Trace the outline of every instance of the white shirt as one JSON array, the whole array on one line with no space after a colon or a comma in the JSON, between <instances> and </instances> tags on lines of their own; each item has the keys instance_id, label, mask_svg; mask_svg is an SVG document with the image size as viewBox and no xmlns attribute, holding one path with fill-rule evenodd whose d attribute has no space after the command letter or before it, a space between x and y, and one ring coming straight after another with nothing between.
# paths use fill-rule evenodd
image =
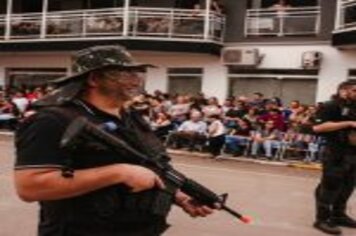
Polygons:
<instances>
[{"instance_id":1,"label":"white shirt","mask_svg":"<svg viewBox=\"0 0 356 236\"><path fill-rule=\"evenodd\" d=\"M220 120L216 120L214 121L210 124L208 128L210 138L211 137L215 137L225 134L225 128L223 124Z\"/></svg>"},{"instance_id":2,"label":"white shirt","mask_svg":"<svg viewBox=\"0 0 356 236\"><path fill-rule=\"evenodd\" d=\"M184 122L179 126L178 131L194 131L203 134L205 134L207 130L207 124L205 122L201 121L193 122L192 120L188 120Z\"/></svg>"},{"instance_id":3,"label":"white shirt","mask_svg":"<svg viewBox=\"0 0 356 236\"><path fill-rule=\"evenodd\" d=\"M21 113L24 113L29 104L29 102L27 98L23 97L19 97L17 98L13 98L12 101L16 106Z\"/></svg>"}]
</instances>

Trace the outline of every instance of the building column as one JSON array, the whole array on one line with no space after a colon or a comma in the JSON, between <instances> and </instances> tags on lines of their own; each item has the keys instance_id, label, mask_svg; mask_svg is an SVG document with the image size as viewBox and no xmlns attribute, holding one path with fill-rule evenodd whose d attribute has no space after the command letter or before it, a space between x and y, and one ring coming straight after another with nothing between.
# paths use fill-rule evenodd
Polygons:
<instances>
[{"instance_id":1,"label":"building column","mask_svg":"<svg viewBox=\"0 0 356 236\"><path fill-rule=\"evenodd\" d=\"M344 24L344 19L343 21L344 16L344 12L342 12L342 4L343 4L341 0L337 0L337 4L335 20L335 24L334 29L336 30L340 29L340 26Z\"/></svg>"},{"instance_id":2,"label":"building column","mask_svg":"<svg viewBox=\"0 0 356 236\"><path fill-rule=\"evenodd\" d=\"M13 0L7 0L7 6L6 19L5 36L5 40L9 40L10 39L11 31L11 16L12 12Z\"/></svg>"},{"instance_id":3,"label":"building column","mask_svg":"<svg viewBox=\"0 0 356 236\"><path fill-rule=\"evenodd\" d=\"M228 90L229 88L227 67L223 65L218 61L220 60L216 60L206 64L204 67L203 81L202 86L202 92L208 97L216 97L218 98L221 105L226 98L228 94ZM216 85L218 84L219 86Z\"/></svg>"},{"instance_id":4,"label":"building column","mask_svg":"<svg viewBox=\"0 0 356 236\"><path fill-rule=\"evenodd\" d=\"M129 29L129 25L130 9L130 0L125 0L124 4L123 13L123 36L127 37L129 32L128 33Z\"/></svg>"},{"instance_id":5,"label":"building column","mask_svg":"<svg viewBox=\"0 0 356 236\"><path fill-rule=\"evenodd\" d=\"M46 37L46 30L47 20L48 4L48 0L43 0L42 13L41 30L40 34L40 38L42 39Z\"/></svg>"},{"instance_id":6,"label":"building column","mask_svg":"<svg viewBox=\"0 0 356 236\"><path fill-rule=\"evenodd\" d=\"M210 11L211 0L206 0L205 5L205 13L204 30L204 39L207 40L209 39L210 23L210 15L211 9Z\"/></svg>"},{"instance_id":7,"label":"building column","mask_svg":"<svg viewBox=\"0 0 356 236\"><path fill-rule=\"evenodd\" d=\"M5 80L6 75L6 71L5 67L0 66L0 86L5 86L5 82L6 78Z\"/></svg>"}]
</instances>

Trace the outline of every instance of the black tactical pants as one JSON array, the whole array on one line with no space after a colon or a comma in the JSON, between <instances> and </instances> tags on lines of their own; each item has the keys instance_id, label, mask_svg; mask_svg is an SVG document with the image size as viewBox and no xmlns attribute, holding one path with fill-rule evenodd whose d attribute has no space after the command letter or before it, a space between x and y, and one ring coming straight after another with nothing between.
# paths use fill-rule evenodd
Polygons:
<instances>
[{"instance_id":1,"label":"black tactical pants","mask_svg":"<svg viewBox=\"0 0 356 236\"><path fill-rule=\"evenodd\" d=\"M336 158L335 156L328 152L323 160L323 169L321 181L317 187L315 192L316 202L316 219L320 221L324 221L329 219L334 216L341 216L345 214L347 202L351 195L354 189L355 185L355 177L356 165L349 162L340 157Z\"/></svg>"}]
</instances>

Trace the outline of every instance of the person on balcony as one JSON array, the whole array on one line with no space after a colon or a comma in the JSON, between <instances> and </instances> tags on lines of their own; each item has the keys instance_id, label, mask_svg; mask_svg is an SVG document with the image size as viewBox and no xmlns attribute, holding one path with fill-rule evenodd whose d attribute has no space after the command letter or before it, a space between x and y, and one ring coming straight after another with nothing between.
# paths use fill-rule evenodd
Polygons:
<instances>
[{"instance_id":1,"label":"person on balcony","mask_svg":"<svg viewBox=\"0 0 356 236\"><path fill-rule=\"evenodd\" d=\"M284 12L292 7L290 6L292 5L288 4L288 1L286 0L279 0L279 1L271 6L270 9L277 10L280 14L280 12Z\"/></svg>"}]
</instances>

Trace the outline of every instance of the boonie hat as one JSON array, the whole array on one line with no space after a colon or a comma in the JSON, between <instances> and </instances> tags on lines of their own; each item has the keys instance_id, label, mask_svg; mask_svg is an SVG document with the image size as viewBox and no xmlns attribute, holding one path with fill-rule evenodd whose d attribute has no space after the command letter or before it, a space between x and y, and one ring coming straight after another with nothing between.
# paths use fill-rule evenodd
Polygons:
<instances>
[{"instance_id":1,"label":"boonie hat","mask_svg":"<svg viewBox=\"0 0 356 236\"><path fill-rule=\"evenodd\" d=\"M104 45L102 46L94 46L79 51L72 55L72 75L68 76L52 81L52 83L56 85L57 89L43 98L37 101L34 105L39 106L58 105L71 100L83 89L84 83L86 80L88 74L93 71L106 68L113 68L125 71L129 70L132 71L145 72L148 67L157 67L151 64L144 64L136 63L129 52L123 47L119 45Z\"/></svg>"}]
</instances>

